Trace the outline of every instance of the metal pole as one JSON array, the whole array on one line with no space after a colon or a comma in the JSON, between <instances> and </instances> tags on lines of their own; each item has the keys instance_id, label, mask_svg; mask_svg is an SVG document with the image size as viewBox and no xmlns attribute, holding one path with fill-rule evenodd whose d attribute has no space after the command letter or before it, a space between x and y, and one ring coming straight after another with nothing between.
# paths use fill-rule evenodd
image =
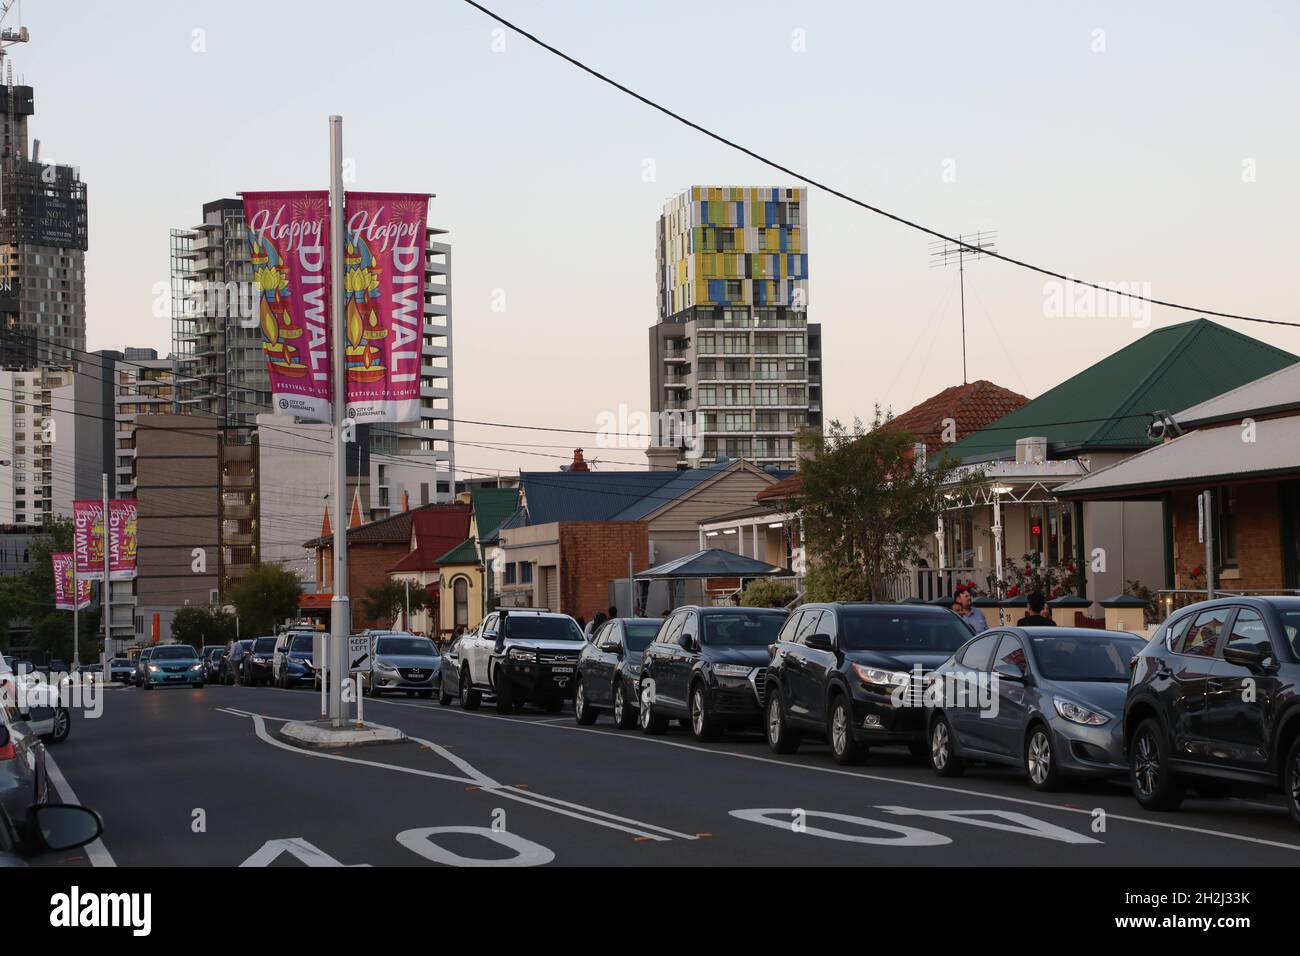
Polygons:
<instances>
[{"instance_id":1,"label":"metal pole","mask_svg":"<svg viewBox=\"0 0 1300 956\"><path fill-rule=\"evenodd\" d=\"M74 636L74 654L73 667L74 671L80 671L79 644L79 621L78 606L79 588L77 554L77 550L74 539L73 553L74 563L73 590L72 598L73 608ZM105 669L103 676L107 676L109 670Z\"/></svg>"},{"instance_id":2,"label":"metal pole","mask_svg":"<svg viewBox=\"0 0 1300 956\"><path fill-rule=\"evenodd\" d=\"M1208 489L1202 492L1204 521L1205 559L1205 572L1206 578L1207 600L1212 600L1215 595L1214 538L1213 510L1214 502L1212 491Z\"/></svg>"},{"instance_id":3,"label":"metal pole","mask_svg":"<svg viewBox=\"0 0 1300 956\"><path fill-rule=\"evenodd\" d=\"M331 601L331 671L334 679L330 687L329 713L333 727L343 728L345 720L342 686L349 672L346 656L351 623L348 584L346 501L347 486L345 449L343 440L346 415L344 281L344 193L342 177L342 117L329 116L330 158L331 287L330 291L331 319L333 446L333 494L339 516L334 532L333 559L333 595Z\"/></svg>"},{"instance_id":4,"label":"metal pole","mask_svg":"<svg viewBox=\"0 0 1300 956\"><path fill-rule=\"evenodd\" d=\"M109 549L109 515L108 474L102 473L102 507L103 545L102 549L103 565L103 593L102 606L104 622L104 645L101 657L106 665L111 645L111 595Z\"/></svg>"},{"instance_id":5,"label":"metal pole","mask_svg":"<svg viewBox=\"0 0 1300 956\"><path fill-rule=\"evenodd\" d=\"M629 586L629 597L628 616L633 617L637 615L634 573L634 565L633 552L629 551L628 554L627 563Z\"/></svg>"},{"instance_id":6,"label":"metal pole","mask_svg":"<svg viewBox=\"0 0 1300 956\"><path fill-rule=\"evenodd\" d=\"M405 630L410 631L410 598L409 591L410 579L404 579L405 591L405 615L404 622Z\"/></svg>"}]
</instances>

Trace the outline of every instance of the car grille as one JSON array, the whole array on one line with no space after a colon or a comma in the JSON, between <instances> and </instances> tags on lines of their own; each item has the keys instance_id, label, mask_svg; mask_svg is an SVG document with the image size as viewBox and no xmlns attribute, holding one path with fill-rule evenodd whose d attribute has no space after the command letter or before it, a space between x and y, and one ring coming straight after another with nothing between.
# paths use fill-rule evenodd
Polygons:
<instances>
[{"instance_id":1,"label":"car grille","mask_svg":"<svg viewBox=\"0 0 1300 956\"><path fill-rule=\"evenodd\" d=\"M546 664L560 664L567 665L576 663L579 655L564 653L546 653L544 652L539 654L539 663Z\"/></svg>"},{"instance_id":2,"label":"car grille","mask_svg":"<svg viewBox=\"0 0 1300 956\"><path fill-rule=\"evenodd\" d=\"M760 667L751 674L751 683L760 707L765 707L765 678L767 671L767 667Z\"/></svg>"}]
</instances>

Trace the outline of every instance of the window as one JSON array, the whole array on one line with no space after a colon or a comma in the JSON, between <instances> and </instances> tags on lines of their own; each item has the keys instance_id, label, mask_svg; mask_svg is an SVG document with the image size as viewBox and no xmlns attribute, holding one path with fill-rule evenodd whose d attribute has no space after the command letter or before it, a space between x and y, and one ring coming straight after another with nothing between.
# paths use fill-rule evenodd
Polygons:
<instances>
[{"instance_id":1,"label":"window","mask_svg":"<svg viewBox=\"0 0 1300 956\"><path fill-rule=\"evenodd\" d=\"M516 571L517 565L512 562L505 565L504 576L504 584L508 585L512 585L516 583Z\"/></svg>"},{"instance_id":2,"label":"window","mask_svg":"<svg viewBox=\"0 0 1300 956\"><path fill-rule=\"evenodd\" d=\"M1215 543L1216 558L1220 567L1227 569L1234 569L1238 567L1237 546L1237 504L1235 487L1222 486L1214 491L1215 531Z\"/></svg>"},{"instance_id":3,"label":"window","mask_svg":"<svg viewBox=\"0 0 1300 956\"><path fill-rule=\"evenodd\" d=\"M1187 615L1176 621L1172 622L1169 628L1164 642L1167 648L1172 651L1178 646L1190 623L1193 617L1192 615Z\"/></svg>"},{"instance_id":4,"label":"window","mask_svg":"<svg viewBox=\"0 0 1300 956\"><path fill-rule=\"evenodd\" d=\"M794 637L795 642L801 644L805 643L807 637L811 634L820 633L819 626L825 612L817 610L811 610L804 613Z\"/></svg>"},{"instance_id":5,"label":"window","mask_svg":"<svg viewBox=\"0 0 1300 956\"><path fill-rule=\"evenodd\" d=\"M789 617L779 633L777 640L787 642L793 642L798 631L800 619L804 616L805 612L794 612Z\"/></svg>"},{"instance_id":6,"label":"window","mask_svg":"<svg viewBox=\"0 0 1300 956\"><path fill-rule=\"evenodd\" d=\"M468 626L468 580L463 577L457 577L453 583L454 617L454 626Z\"/></svg>"},{"instance_id":7,"label":"window","mask_svg":"<svg viewBox=\"0 0 1300 956\"><path fill-rule=\"evenodd\" d=\"M657 640L661 643L668 644L676 644L687 616L683 613L679 613L671 618L659 633Z\"/></svg>"},{"instance_id":8,"label":"window","mask_svg":"<svg viewBox=\"0 0 1300 956\"><path fill-rule=\"evenodd\" d=\"M1026 653L1020 639L1013 635L1008 634L1003 637L996 656L995 664L1009 664L1019 668L1023 672L1028 672L1028 666Z\"/></svg>"},{"instance_id":9,"label":"window","mask_svg":"<svg viewBox=\"0 0 1300 956\"><path fill-rule=\"evenodd\" d=\"M967 646L959 661L964 666L977 671L984 671L988 669L993 650L994 644L999 635L996 633L983 635Z\"/></svg>"},{"instance_id":10,"label":"window","mask_svg":"<svg viewBox=\"0 0 1300 956\"><path fill-rule=\"evenodd\" d=\"M531 562L521 562L519 566L520 578L520 583L527 584L531 584L533 579L532 568Z\"/></svg>"},{"instance_id":11,"label":"window","mask_svg":"<svg viewBox=\"0 0 1300 956\"><path fill-rule=\"evenodd\" d=\"M1179 652L1190 656L1215 657L1222 634L1222 628L1226 621L1231 609L1224 607L1206 611L1197 616L1193 624L1186 633Z\"/></svg>"},{"instance_id":12,"label":"window","mask_svg":"<svg viewBox=\"0 0 1300 956\"><path fill-rule=\"evenodd\" d=\"M1254 610L1244 608L1238 610L1229 639L1228 647L1245 647L1258 651L1261 655L1270 656L1272 651L1266 627L1260 615Z\"/></svg>"}]
</instances>

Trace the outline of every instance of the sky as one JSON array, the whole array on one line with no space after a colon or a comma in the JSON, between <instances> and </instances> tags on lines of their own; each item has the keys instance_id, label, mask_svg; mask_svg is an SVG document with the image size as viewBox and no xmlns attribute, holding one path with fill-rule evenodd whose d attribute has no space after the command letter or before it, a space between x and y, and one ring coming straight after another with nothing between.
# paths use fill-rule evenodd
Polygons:
<instances>
[{"instance_id":1,"label":"sky","mask_svg":"<svg viewBox=\"0 0 1300 956\"><path fill-rule=\"evenodd\" d=\"M355 189L431 191L431 220L452 244L454 395L456 418L595 431L603 417L648 410L648 328L656 320L654 226L665 201L692 184L790 186L801 183L676 123L502 28L461 0L334 2L26 0L21 11L32 41L9 51L16 76L36 89L32 130L45 160L78 165L89 188L90 244L87 259L89 349L146 346L170 352L170 320L154 317L154 289L168 274L168 229L199 222L202 203L244 190L328 187L327 115L341 113ZM1300 280L1294 224L1300 203L1299 5L1289 2L1006 2L994 4L735 0L487 0L501 15L667 107L848 194L946 233L996 230L999 251L1052 269L1203 308L1300 323ZM809 320L822 324L826 418L869 419L876 404L898 413L962 379L958 273L930 267L928 237L813 188L808 199ZM1083 303L1059 310L1044 277L989 259L966 271L968 373L1033 397L1153 329L1197 316L1156 307L1147 315L1087 315ZM471 471L557 468L577 444L606 468L645 461L640 451L597 436L457 424L457 467ZM1231 327L1300 354L1300 329L1224 321Z\"/></svg>"}]
</instances>

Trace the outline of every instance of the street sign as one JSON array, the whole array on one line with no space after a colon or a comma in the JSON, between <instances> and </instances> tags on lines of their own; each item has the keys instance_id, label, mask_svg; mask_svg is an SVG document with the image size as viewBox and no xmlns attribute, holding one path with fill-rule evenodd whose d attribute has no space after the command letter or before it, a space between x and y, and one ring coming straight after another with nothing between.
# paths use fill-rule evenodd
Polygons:
<instances>
[{"instance_id":1,"label":"street sign","mask_svg":"<svg viewBox=\"0 0 1300 956\"><path fill-rule=\"evenodd\" d=\"M313 634L312 656L312 662L313 668L319 671L324 668L327 660L327 655L326 644L327 634L323 632L318 632Z\"/></svg>"},{"instance_id":2,"label":"street sign","mask_svg":"<svg viewBox=\"0 0 1300 956\"><path fill-rule=\"evenodd\" d=\"M370 669L370 644L369 637L365 635L351 635L348 639L348 654L349 668L352 673Z\"/></svg>"}]
</instances>

